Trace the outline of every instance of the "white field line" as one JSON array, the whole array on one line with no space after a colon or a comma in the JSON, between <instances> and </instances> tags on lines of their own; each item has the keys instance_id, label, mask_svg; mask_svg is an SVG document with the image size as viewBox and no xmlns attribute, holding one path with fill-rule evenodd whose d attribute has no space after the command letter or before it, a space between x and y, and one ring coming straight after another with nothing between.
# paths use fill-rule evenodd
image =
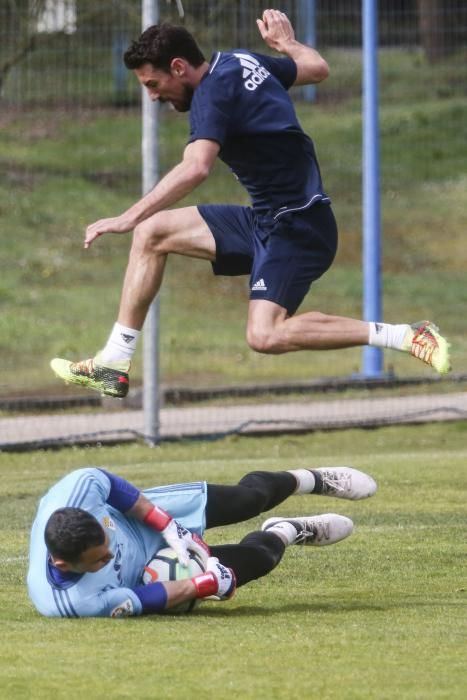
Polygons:
<instances>
[{"instance_id":1,"label":"white field line","mask_svg":"<svg viewBox=\"0 0 467 700\"><path fill-rule=\"evenodd\" d=\"M27 561L28 557L25 555L20 555L22 556L1 557L0 558L0 563L3 564Z\"/></svg>"}]
</instances>

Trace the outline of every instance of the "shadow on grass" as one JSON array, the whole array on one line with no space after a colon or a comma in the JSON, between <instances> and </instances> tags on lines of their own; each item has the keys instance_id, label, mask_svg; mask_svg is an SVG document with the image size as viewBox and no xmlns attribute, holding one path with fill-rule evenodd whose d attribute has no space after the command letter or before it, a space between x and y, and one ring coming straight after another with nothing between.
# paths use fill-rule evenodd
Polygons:
<instances>
[{"instance_id":1,"label":"shadow on grass","mask_svg":"<svg viewBox=\"0 0 467 700\"><path fill-rule=\"evenodd\" d=\"M194 613L197 619L204 617L227 617L231 619L237 617L270 617L282 614L312 612L322 613L327 612L333 613L340 612L366 611L383 612L400 609L439 607L441 601L437 598L430 600L403 601L391 603L366 603L359 601L345 603L333 602L323 602L288 604L277 608L252 606L253 607L244 606L233 609L228 607L212 609L203 608L198 610ZM459 601L442 601L442 607L452 607L467 606L467 599L460 598Z\"/></svg>"}]
</instances>

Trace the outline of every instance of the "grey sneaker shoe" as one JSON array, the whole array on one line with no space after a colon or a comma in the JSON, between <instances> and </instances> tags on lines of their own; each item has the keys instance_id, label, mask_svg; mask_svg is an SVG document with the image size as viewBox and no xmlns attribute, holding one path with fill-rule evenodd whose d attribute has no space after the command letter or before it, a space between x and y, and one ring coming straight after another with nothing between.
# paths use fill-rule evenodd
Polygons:
<instances>
[{"instance_id":1,"label":"grey sneaker shoe","mask_svg":"<svg viewBox=\"0 0 467 700\"><path fill-rule=\"evenodd\" d=\"M313 494L328 496L344 499L353 500L358 500L370 497L377 491L377 485L373 478L366 474L360 471L350 467L330 467L311 470L316 480L316 484Z\"/></svg>"},{"instance_id":2,"label":"grey sneaker shoe","mask_svg":"<svg viewBox=\"0 0 467 700\"><path fill-rule=\"evenodd\" d=\"M350 518L337 514L330 513L315 516L286 518L276 517L272 517L266 520L262 525L261 530L266 531L272 527L283 522L291 523L297 529L297 536L294 544L303 545L323 546L333 544L349 536L353 530L353 523Z\"/></svg>"}]
</instances>

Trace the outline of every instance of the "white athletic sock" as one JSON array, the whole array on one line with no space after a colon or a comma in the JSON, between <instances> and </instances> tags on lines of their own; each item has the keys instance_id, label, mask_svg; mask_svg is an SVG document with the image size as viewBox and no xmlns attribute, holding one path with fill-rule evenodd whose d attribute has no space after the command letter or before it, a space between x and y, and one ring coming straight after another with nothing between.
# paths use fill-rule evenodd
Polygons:
<instances>
[{"instance_id":1,"label":"white athletic sock","mask_svg":"<svg viewBox=\"0 0 467 700\"><path fill-rule=\"evenodd\" d=\"M390 324L375 322L369 322L369 340L368 345L378 347L384 347L399 350L403 350L404 339L410 327L408 324Z\"/></svg>"},{"instance_id":2,"label":"white athletic sock","mask_svg":"<svg viewBox=\"0 0 467 700\"><path fill-rule=\"evenodd\" d=\"M298 533L296 528L290 521L284 520L276 523L267 529L266 532L276 534L287 546L292 544L296 541Z\"/></svg>"},{"instance_id":3,"label":"white athletic sock","mask_svg":"<svg viewBox=\"0 0 467 700\"><path fill-rule=\"evenodd\" d=\"M294 495L307 494L312 492L315 486L315 478L313 474L310 470L306 469L299 469L295 470L288 470L295 478L297 481L297 488Z\"/></svg>"},{"instance_id":4,"label":"white athletic sock","mask_svg":"<svg viewBox=\"0 0 467 700\"><path fill-rule=\"evenodd\" d=\"M141 331L135 330L122 325L117 322L114 326L106 344L101 353L101 357L103 361L112 362L123 360L130 360L136 349L137 342Z\"/></svg>"}]
</instances>

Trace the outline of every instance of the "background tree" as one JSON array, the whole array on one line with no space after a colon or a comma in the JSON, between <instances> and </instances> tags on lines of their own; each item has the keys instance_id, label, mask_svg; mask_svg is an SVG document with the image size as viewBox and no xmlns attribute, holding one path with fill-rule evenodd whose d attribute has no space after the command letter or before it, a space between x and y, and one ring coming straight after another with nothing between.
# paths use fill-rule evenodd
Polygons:
<instances>
[{"instance_id":1,"label":"background tree","mask_svg":"<svg viewBox=\"0 0 467 700\"><path fill-rule=\"evenodd\" d=\"M6 30L0 55L0 96L4 84L12 68L23 60L35 48L38 31L38 22L45 9L46 0L7 0L2 11L2 21Z\"/></svg>"},{"instance_id":2,"label":"background tree","mask_svg":"<svg viewBox=\"0 0 467 700\"><path fill-rule=\"evenodd\" d=\"M417 0L420 41L428 60L433 63L443 59L447 55L457 50L460 46L465 45L467 38L467 4L459 0Z\"/></svg>"}]
</instances>

